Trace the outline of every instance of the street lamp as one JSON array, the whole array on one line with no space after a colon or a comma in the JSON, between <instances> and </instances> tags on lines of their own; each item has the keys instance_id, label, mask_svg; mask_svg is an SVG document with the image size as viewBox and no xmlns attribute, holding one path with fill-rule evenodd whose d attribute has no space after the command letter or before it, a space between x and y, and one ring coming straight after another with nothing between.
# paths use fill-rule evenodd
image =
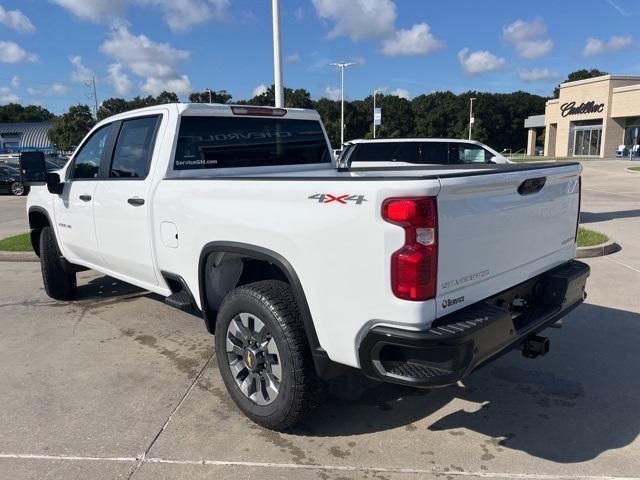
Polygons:
<instances>
[{"instance_id":1,"label":"street lamp","mask_svg":"<svg viewBox=\"0 0 640 480\"><path fill-rule=\"evenodd\" d=\"M375 117L376 107L376 97L378 93L382 93L384 91L381 89L375 89L373 93L373 109L374 113L373 126L373 137L375 140L376 136L376 121Z\"/></svg>"},{"instance_id":2,"label":"street lamp","mask_svg":"<svg viewBox=\"0 0 640 480\"><path fill-rule=\"evenodd\" d=\"M473 97L471 98L470 99L470 103L469 130L468 139L471 140L472 136L472 125L474 124L473 109L473 102L477 99Z\"/></svg>"},{"instance_id":3,"label":"street lamp","mask_svg":"<svg viewBox=\"0 0 640 480\"><path fill-rule=\"evenodd\" d=\"M272 12L273 34L274 75L275 107L282 108L284 105L284 96L282 80L282 63L281 54L280 31L280 4L279 0L272 0Z\"/></svg>"},{"instance_id":4,"label":"street lamp","mask_svg":"<svg viewBox=\"0 0 640 480\"><path fill-rule=\"evenodd\" d=\"M355 62L340 62L336 63L332 63L329 65L339 67L341 70L341 138L340 147L342 150L342 146L344 143L344 72L345 68L355 64Z\"/></svg>"}]
</instances>

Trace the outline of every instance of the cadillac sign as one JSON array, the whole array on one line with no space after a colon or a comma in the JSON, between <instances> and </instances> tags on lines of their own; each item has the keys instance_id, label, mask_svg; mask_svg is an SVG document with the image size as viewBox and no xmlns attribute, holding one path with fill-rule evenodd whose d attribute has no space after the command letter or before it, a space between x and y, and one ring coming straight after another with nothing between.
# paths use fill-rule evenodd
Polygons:
<instances>
[{"instance_id":1,"label":"cadillac sign","mask_svg":"<svg viewBox=\"0 0 640 480\"><path fill-rule=\"evenodd\" d=\"M597 113L602 113L606 104L602 103L598 104L593 101L588 102L584 102L577 106L576 107L576 102L569 102L562 104L560 108L562 117L566 117L570 115L588 114Z\"/></svg>"}]
</instances>

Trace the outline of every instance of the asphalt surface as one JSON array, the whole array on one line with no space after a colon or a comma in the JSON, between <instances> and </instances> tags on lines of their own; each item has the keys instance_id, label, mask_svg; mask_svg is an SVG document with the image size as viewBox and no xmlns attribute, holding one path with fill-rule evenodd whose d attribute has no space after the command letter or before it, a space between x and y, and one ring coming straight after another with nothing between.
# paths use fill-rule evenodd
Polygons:
<instances>
[{"instance_id":1,"label":"asphalt surface","mask_svg":"<svg viewBox=\"0 0 640 480\"><path fill-rule=\"evenodd\" d=\"M545 357L527 361L515 351L473 374L458 386L429 392L370 382L355 373L328 383L328 400L303 426L286 435L256 427L236 410L226 393L216 368L212 337L207 335L200 319L165 306L158 297L99 274L86 272L79 275L79 301L55 303L44 295L37 263L0 263L0 479L157 479L164 478L409 479L424 478L597 479L640 477L640 357L640 175L625 171L626 162L587 162L584 174L583 223L613 236L623 248L612 256L587 260L592 268L587 302L564 320L562 329L548 329L552 351ZM0 214L8 199L0 197ZM11 219L2 217L3 228Z\"/></svg>"}]
</instances>

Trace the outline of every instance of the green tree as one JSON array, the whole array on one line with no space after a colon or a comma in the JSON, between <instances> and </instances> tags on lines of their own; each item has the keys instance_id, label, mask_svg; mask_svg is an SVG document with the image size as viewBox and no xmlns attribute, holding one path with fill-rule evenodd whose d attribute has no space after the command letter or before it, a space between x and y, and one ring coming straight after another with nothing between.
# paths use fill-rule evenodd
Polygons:
<instances>
[{"instance_id":1,"label":"green tree","mask_svg":"<svg viewBox=\"0 0 640 480\"><path fill-rule=\"evenodd\" d=\"M220 90L216 91L210 91L194 92L189 95L189 102L194 103L216 103L225 104L231 100L232 96L228 91L224 90ZM208 100L211 99L211 102Z\"/></svg>"},{"instance_id":2,"label":"green tree","mask_svg":"<svg viewBox=\"0 0 640 480\"><path fill-rule=\"evenodd\" d=\"M286 108L313 108L313 101L311 100L310 93L305 89L291 89L284 86L284 103ZM250 105L267 106L274 106L275 102L275 89L273 84L264 92L255 96L246 102Z\"/></svg>"},{"instance_id":3,"label":"green tree","mask_svg":"<svg viewBox=\"0 0 640 480\"><path fill-rule=\"evenodd\" d=\"M29 105L25 107L19 104L11 103L0 107L0 122L5 123L34 122L40 122L50 120L54 118L54 115L46 109L37 105Z\"/></svg>"},{"instance_id":4,"label":"green tree","mask_svg":"<svg viewBox=\"0 0 640 480\"><path fill-rule=\"evenodd\" d=\"M178 103L180 102L179 97L173 92L166 91L162 91L155 99L155 104L159 104Z\"/></svg>"},{"instance_id":5,"label":"green tree","mask_svg":"<svg viewBox=\"0 0 640 480\"><path fill-rule=\"evenodd\" d=\"M100 105L98 111L98 119L101 120L116 114L125 112L131 109L129 105L129 102L122 98L117 98L115 97L104 100Z\"/></svg>"},{"instance_id":6,"label":"green tree","mask_svg":"<svg viewBox=\"0 0 640 480\"><path fill-rule=\"evenodd\" d=\"M567 78L563 83L581 80L583 80L600 76L607 75L608 73L594 68L592 69L581 69L573 72L569 74ZM554 90L554 97L559 99L560 86L558 85Z\"/></svg>"},{"instance_id":7,"label":"green tree","mask_svg":"<svg viewBox=\"0 0 640 480\"><path fill-rule=\"evenodd\" d=\"M91 109L86 105L77 105L69 108L67 112L61 116L56 118L54 125L48 132L49 139L55 146L62 150L70 150L72 147L77 146L82 139L96 123L92 115Z\"/></svg>"}]
</instances>

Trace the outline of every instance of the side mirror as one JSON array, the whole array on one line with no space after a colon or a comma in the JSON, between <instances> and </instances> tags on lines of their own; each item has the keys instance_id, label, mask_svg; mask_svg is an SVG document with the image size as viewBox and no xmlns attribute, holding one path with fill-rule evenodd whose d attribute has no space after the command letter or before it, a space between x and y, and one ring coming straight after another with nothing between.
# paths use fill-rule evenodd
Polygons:
<instances>
[{"instance_id":1,"label":"side mirror","mask_svg":"<svg viewBox=\"0 0 640 480\"><path fill-rule=\"evenodd\" d=\"M61 180L59 173L46 173L46 182L49 193L61 195L64 188L64 184Z\"/></svg>"},{"instance_id":2,"label":"side mirror","mask_svg":"<svg viewBox=\"0 0 640 480\"><path fill-rule=\"evenodd\" d=\"M47 174L44 154L41 152L23 152L20 156L20 163L21 183L27 186L35 184L41 184L47 182Z\"/></svg>"}]
</instances>

